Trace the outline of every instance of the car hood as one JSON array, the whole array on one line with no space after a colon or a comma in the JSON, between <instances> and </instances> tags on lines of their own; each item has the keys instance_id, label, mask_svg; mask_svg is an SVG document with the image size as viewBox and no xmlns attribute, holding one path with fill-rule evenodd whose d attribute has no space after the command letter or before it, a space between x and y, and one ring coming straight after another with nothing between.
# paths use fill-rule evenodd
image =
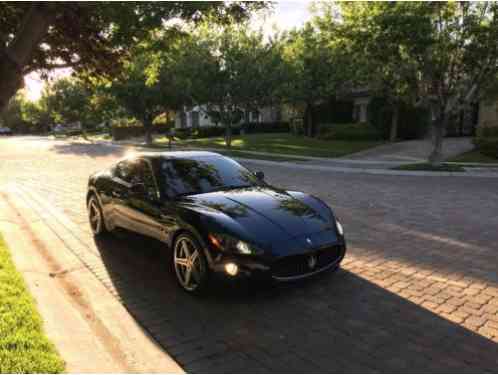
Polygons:
<instances>
[{"instance_id":1,"label":"car hood","mask_svg":"<svg viewBox=\"0 0 498 375\"><path fill-rule=\"evenodd\" d=\"M300 238L331 229L331 219L316 209L284 191L279 191L269 188L256 187L215 192L190 196L184 200L193 209L218 218L216 220L230 224L236 223L236 231L243 234L250 239L264 245L273 244L294 239Z\"/></svg>"}]
</instances>

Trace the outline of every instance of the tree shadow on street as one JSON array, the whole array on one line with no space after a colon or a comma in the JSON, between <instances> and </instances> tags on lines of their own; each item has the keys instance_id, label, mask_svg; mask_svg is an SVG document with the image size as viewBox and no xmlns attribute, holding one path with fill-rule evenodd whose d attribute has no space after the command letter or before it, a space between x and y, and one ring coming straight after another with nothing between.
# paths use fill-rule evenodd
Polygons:
<instances>
[{"instance_id":1,"label":"tree shadow on street","mask_svg":"<svg viewBox=\"0 0 498 375\"><path fill-rule=\"evenodd\" d=\"M118 146L110 145L103 145L99 143L68 142L66 143L55 144L51 147L51 151L61 154L68 155L74 155L87 156L93 158L103 157L108 156L113 156L120 157L126 155L127 152L129 152L126 148Z\"/></svg>"},{"instance_id":2,"label":"tree shadow on street","mask_svg":"<svg viewBox=\"0 0 498 375\"><path fill-rule=\"evenodd\" d=\"M176 282L168 249L163 244L120 230L116 235L110 235L95 241L117 296L142 327L188 372L276 372L299 373L331 372L495 372L498 367L498 344L445 319L358 276L343 269L304 281L277 286L213 282L210 292L203 296L192 296L182 291Z\"/></svg>"}]
</instances>

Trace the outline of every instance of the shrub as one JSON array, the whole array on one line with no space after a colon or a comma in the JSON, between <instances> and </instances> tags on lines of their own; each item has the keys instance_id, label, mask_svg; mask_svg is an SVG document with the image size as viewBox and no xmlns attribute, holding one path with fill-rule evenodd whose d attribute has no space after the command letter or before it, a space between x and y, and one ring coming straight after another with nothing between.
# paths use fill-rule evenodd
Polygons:
<instances>
[{"instance_id":1,"label":"shrub","mask_svg":"<svg viewBox=\"0 0 498 375\"><path fill-rule=\"evenodd\" d=\"M113 140L117 141L127 139L129 138L143 136L144 134L144 130L142 126L129 126L127 127L122 126L118 127L112 127L111 129L111 133Z\"/></svg>"},{"instance_id":2,"label":"shrub","mask_svg":"<svg viewBox=\"0 0 498 375\"><path fill-rule=\"evenodd\" d=\"M363 123L355 123L353 124L321 124L318 129L319 134L318 137L324 140L334 140L357 141L373 141L383 139L377 129L369 124Z\"/></svg>"},{"instance_id":3,"label":"shrub","mask_svg":"<svg viewBox=\"0 0 498 375\"><path fill-rule=\"evenodd\" d=\"M225 135L226 130L224 126L209 126L207 127L201 127L197 129L195 129L194 133L194 137L199 138L219 137ZM232 134L234 133L234 129L232 126Z\"/></svg>"},{"instance_id":4,"label":"shrub","mask_svg":"<svg viewBox=\"0 0 498 375\"><path fill-rule=\"evenodd\" d=\"M421 108L415 108L402 103L399 110L398 125L398 130L397 135L399 139L405 140L422 138L426 135L430 125L430 118L428 110ZM392 111L387 104L386 99L377 97L372 99L368 106L368 115L369 123L378 130L383 139L389 139L392 115Z\"/></svg>"},{"instance_id":5,"label":"shrub","mask_svg":"<svg viewBox=\"0 0 498 375\"><path fill-rule=\"evenodd\" d=\"M290 131L290 127L288 122L282 122L276 121L274 122L250 122L242 124L242 128L244 132L249 134L260 133L273 133L288 132Z\"/></svg>"},{"instance_id":6,"label":"shrub","mask_svg":"<svg viewBox=\"0 0 498 375\"><path fill-rule=\"evenodd\" d=\"M478 138L483 137L497 137L498 139L498 126L485 126L483 127L481 126L477 128L476 134Z\"/></svg>"},{"instance_id":7,"label":"shrub","mask_svg":"<svg viewBox=\"0 0 498 375\"><path fill-rule=\"evenodd\" d=\"M162 134L168 134L174 127L174 122L169 122L165 123L155 123L153 126L153 133Z\"/></svg>"},{"instance_id":8,"label":"shrub","mask_svg":"<svg viewBox=\"0 0 498 375\"><path fill-rule=\"evenodd\" d=\"M498 136L493 137L477 136L473 141L480 153L487 156L498 159Z\"/></svg>"},{"instance_id":9,"label":"shrub","mask_svg":"<svg viewBox=\"0 0 498 375\"><path fill-rule=\"evenodd\" d=\"M298 135L303 135L304 133L304 123L302 119L293 119L290 124L290 130L293 134Z\"/></svg>"}]
</instances>

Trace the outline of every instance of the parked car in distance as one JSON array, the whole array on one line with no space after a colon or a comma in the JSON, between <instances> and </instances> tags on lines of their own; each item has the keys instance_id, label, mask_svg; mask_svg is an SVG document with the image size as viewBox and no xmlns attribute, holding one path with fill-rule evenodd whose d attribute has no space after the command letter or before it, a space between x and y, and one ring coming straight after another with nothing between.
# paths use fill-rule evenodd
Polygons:
<instances>
[{"instance_id":1,"label":"parked car in distance","mask_svg":"<svg viewBox=\"0 0 498 375\"><path fill-rule=\"evenodd\" d=\"M296 280L337 268L345 255L346 245L343 229L330 207L318 198L301 192L280 190L266 183L262 172L253 173L233 160L214 152L185 152L145 153L121 160L109 168L91 175L88 182L87 203L90 226L96 237L119 227L163 241L171 252L169 259L181 287L189 292L198 292L206 288L211 275L220 275L229 279L247 278L281 282Z\"/></svg>"},{"instance_id":2,"label":"parked car in distance","mask_svg":"<svg viewBox=\"0 0 498 375\"><path fill-rule=\"evenodd\" d=\"M11 135L13 134L10 128L4 127L0 127L0 136L4 136Z\"/></svg>"}]
</instances>

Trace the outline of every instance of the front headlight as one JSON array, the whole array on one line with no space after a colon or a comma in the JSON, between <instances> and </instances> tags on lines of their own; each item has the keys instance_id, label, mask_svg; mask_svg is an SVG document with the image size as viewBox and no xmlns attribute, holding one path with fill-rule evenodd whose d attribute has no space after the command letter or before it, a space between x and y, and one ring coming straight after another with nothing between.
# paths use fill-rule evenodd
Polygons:
<instances>
[{"instance_id":1,"label":"front headlight","mask_svg":"<svg viewBox=\"0 0 498 375\"><path fill-rule=\"evenodd\" d=\"M228 235L214 234L209 234L208 238L212 245L219 250L223 251L248 255L249 254L258 254L262 252L255 246L241 240L235 238Z\"/></svg>"},{"instance_id":2,"label":"front headlight","mask_svg":"<svg viewBox=\"0 0 498 375\"><path fill-rule=\"evenodd\" d=\"M238 251L242 254L251 254L252 252L252 250L250 246L245 242L239 240L236 244L235 246Z\"/></svg>"},{"instance_id":3,"label":"front headlight","mask_svg":"<svg viewBox=\"0 0 498 375\"><path fill-rule=\"evenodd\" d=\"M339 235L343 236L344 234L344 232L343 228L341 224L337 219L336 221L336 227L339 234Z\"/></svg>"}]
</instances>

